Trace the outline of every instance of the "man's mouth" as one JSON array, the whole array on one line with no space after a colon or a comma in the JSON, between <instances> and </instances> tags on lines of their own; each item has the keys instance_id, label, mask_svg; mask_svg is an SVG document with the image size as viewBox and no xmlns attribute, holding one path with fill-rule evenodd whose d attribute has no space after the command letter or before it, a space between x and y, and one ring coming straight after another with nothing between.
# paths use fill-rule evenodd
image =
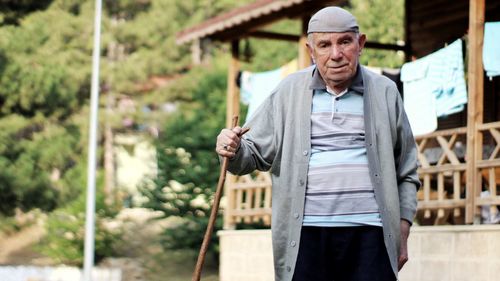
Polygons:
<instances>
[{"instance_id":1,"label":"man's mouth","mask_svg":"<svg viewBox=\"0 0 500 281\"><path fill-rule=\"evenodd\" d=\"M342 68L348 65L346 64L342 64L344 65L333 66L329 66L329 68L338 69Z\"/></svg>"}]
</instances>

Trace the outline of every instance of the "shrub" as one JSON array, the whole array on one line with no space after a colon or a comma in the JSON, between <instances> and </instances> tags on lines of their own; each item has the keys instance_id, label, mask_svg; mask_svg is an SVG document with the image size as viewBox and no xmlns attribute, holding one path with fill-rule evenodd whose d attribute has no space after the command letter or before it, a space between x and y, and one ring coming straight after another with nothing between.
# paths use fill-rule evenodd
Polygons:
<instances>
[{"instance_id":1,"label":"shrub","mask_svg":"<svg viewBox=\"0 0 500 281\"><path fill-rule=\"evenodd\" d=\"M59 263L81 266L83 264L84 252L86 193L84 192L74 201L70 203L65 207L52 212L49 216L47 222L47 234L38 248L43 253ZM113 223L113 219L116 214L116 206L108 206L104 203L104 199L102 193L98 192L96 203L95 246L95 262L97 263L105 257L114 256L116 252L114 246L121 240L122 234L121 227Z\"/></svg>"},{"instance_id":2,"label":"shrub","mask_svg":"<svg viewBox=\"0 0 500 281\"><path fill-rule=\"evenodd\" d=\"M216 136L225 123L226 70L220 65L216 65L212 69L201 68L193 69L190 73L176 83L169 91L183 97L184 102L178 101L178 110L166 120L164 128L157 144L158 166L158 175L154 182L153 186L144 186L140 189L146 200L143 206L163 213L163 217L182 217L181 222L174 228L167 228L162 238L162 245L168 249L181 249L189 248L199 250L207 224L220 166L218 158L214 151ZM217 240L215 234L209 251L215 254L217 249ZM219 217L215 230L221 229L222 223Z\"/></svg>"}]
</instances>

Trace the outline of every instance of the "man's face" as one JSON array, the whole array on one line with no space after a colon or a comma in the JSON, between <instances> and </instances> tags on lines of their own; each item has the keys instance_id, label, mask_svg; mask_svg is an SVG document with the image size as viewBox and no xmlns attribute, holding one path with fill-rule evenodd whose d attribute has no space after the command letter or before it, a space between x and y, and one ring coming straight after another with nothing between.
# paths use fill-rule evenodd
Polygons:
<instances>
[{"instance_id":1,"label":"man's face","mask_svg":"<svg viewBox=\"0 0 500 281\"><path fill-rule=\"evenodd\" d=\"M314 60L323 79L330 88L344 90L349 84L356 73L359 57L364 46L366 38L364 34L359 34L352 32L345 32L341 33L312 33L312 39L307 44L311 56Z\"/></svg>"}]
</instances>

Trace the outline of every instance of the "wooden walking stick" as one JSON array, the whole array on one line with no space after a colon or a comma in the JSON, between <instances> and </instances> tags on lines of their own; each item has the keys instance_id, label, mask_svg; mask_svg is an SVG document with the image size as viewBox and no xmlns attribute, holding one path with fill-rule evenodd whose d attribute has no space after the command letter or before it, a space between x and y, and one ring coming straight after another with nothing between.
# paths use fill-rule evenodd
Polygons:
<instances>
[{"instance_id":1,"label":"wooden walking stick","mask_svg":"<svg viewBox=\"0 0 500 281\"><path fill-rule=\"evenodd\" d=\"M221 168L213 205L211 211L207 227L200 250L197 261L195 269L192 276L192 281L200 281L201 273L205 259L206 254L212 235L219 207L219 205L226 176L228 164L228 157L224 157ZM236 127L238 123L238 116L234 116L232 120L232 128ZM243 128L241 133L239 135L240 137L247 132L250 128Z\"/></svg>"}]
</instances>

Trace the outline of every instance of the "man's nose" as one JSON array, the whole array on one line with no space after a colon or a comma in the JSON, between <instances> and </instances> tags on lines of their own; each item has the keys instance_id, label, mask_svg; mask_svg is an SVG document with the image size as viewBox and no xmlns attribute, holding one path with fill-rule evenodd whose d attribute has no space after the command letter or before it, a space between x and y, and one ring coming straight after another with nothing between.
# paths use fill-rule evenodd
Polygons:
<instances>
[{"instance_id":1,"label":"man's nose","mask_svg":"<svg viewBox=\"0 0 500 281\"><path fill-rule=\"evenodd\" d=\"M333 60L337 60L341 59L343 55L343 51L341 47L338 45L333 44L330 50L330 58Z\"/></svg>"}]
</instances>

